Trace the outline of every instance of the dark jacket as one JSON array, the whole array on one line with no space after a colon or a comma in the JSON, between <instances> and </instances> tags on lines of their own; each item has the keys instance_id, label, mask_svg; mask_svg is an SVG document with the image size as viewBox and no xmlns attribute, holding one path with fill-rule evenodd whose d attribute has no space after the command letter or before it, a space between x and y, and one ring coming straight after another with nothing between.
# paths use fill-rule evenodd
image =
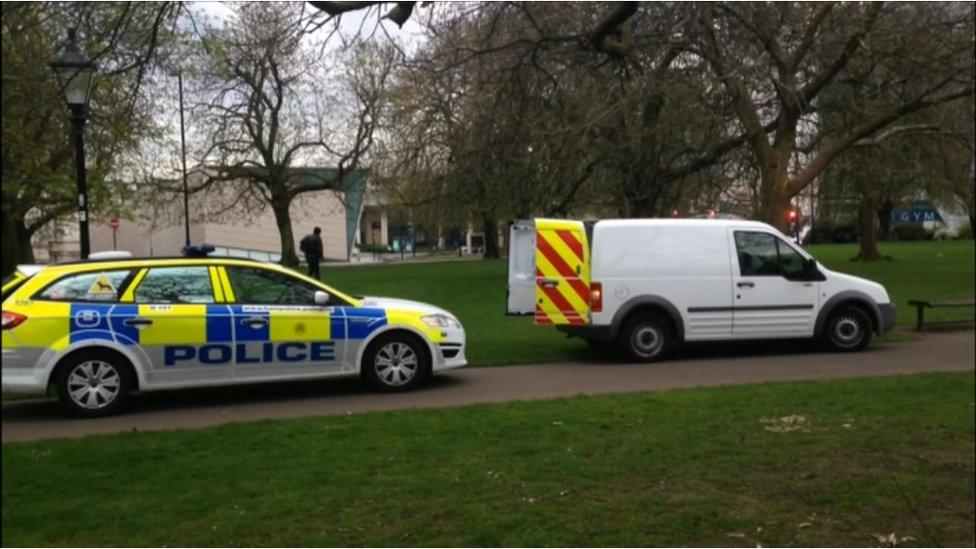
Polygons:
<instances>
[{"instance_id":1,"label":"dark jacket","mask_svg":"<svg viewBox=\"0 0 976 549\"><path fill-rule=\"evenodd\" d=\"M307 260L320 260L323 256L323 243L321 237L313 233L305 236L300 242L300 249L305 255Z\"/></svg>"}]
</instances>

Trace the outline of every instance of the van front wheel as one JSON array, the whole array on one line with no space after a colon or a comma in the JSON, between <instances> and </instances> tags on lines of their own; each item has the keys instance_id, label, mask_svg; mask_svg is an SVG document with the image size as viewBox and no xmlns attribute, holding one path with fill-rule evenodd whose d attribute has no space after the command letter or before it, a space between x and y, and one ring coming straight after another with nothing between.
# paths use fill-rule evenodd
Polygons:
<instances>
[{"instance_id":1,"label":"van front wheel","mask_svg":"<svg viewBox=\"0 0 976 549\"><path fill-rule=\"evenodd\" d=\"M835 351L858 351L863 349L869 344L872 334L872 326L870 320L864 312L854 307L841 307L829 317L825 328L824 339L829 348Z\"/></svg>"},{"instance_id":2,"label":"van front wheel","mask_svg":"<svg viewBox=\"0 0 976 549\"><path fill-rule=\"evenodd\" d=\"M652 314L639 314L628 320L619 334L617 342L619 350L628 358L637 362L652 362L662 357L670 345L671 341L671 334L670 325L658 315Z\"/></svg>"}]
</instances>

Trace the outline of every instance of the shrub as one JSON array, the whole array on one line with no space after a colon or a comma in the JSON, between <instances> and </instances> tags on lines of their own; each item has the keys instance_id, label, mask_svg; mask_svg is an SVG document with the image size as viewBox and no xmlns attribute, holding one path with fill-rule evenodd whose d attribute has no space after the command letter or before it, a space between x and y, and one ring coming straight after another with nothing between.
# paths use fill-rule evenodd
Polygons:
<instances>
[{"instance_id":1,"label":"shrub","mask_svg":"<svg viewBox=\"0 0 976 549\"><path fill-rule=\"evenodd\" d=\"M920 224L910 224L908 225L903 225L892 228L896 240L903 241L913 241L932 240L934 236L934 232L926 229L925 227Z\"/></svg>"},{"instance_id":2,"label":"shrub","mask_svg":"<svg viewBox=\"0 0 976 549\"><path fill-rule=\"evenodd\" d=\"M807 243L815 244L828 243L851 243L857 241L859 234L859 230L856 223L844 223L840 224L817 224L812 228L807 236Z\"/></svg>"},{"instance_id":3,"label":"shrub","mask_svg":"<svg viewBox=\"0 0 976 549\"><path fill-rule=\"evenodd\" d=\"M384 245L378 244L362 244L358 245L361 253L365 254L374 253L385 253L389 251L388 247Z\"/></svg>"}]
</instances>

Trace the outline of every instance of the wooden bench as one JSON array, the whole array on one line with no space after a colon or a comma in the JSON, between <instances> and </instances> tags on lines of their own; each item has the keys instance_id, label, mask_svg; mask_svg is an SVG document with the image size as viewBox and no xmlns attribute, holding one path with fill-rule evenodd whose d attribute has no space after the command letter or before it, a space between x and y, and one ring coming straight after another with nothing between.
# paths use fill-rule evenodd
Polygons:
<instances>
[{"instance_id":1,"label":"wooden bench","mask_svg":"<svg viewBox=\"0 0 976 549\"><path fill-rule=\"evenodd\" d=\"M972 300L942 301L909 300L908 304L917 308L916 326L916 330L922 330L924 325L924 311L928 308L947 308L970 307L976 307L976 301ZM937 324L940 325L947 325L966 324L973 323L975 319L962 319L964 320L942 321L936 323L930 322L929 325Z\"/></svg>"}]
</instances>

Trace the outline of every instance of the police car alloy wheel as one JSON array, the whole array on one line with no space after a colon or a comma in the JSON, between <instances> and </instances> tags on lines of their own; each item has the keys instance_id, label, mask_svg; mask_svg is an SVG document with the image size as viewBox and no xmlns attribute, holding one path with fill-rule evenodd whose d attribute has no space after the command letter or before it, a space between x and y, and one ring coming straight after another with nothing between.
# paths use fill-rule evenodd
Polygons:
<instances>
[{"instance_id":1,"label":"police car alloy wheel","mask_svg":"<svg viewBox=\"0 0 976 549\"><path fill-rule=\"evenodd\" d=\"M70 363L64 366L57 381L58 396L63 406L73 413L84 416L99 416L109 414L116 410L127 397L132 387L129 370L120 358L111 355L96 353L81 353L72 358Z\"/></svg>"},{"instance_id":2,"label":"police car alloy wheel","mask_svg":"<svg viewBox=\"0 0 976 549\"><path fill-rule=\"evenodd\" d=\"M871 340L872 328L870 321L865 313L859 309L852 307L844 307L830 316L825 330L826 342L833 349L839 351L856 351L865 348Z\"/></svg>"},{"instance_id":3,"label":"police car alloy wheel","mask_svg":"<svg viewBox=\"0 0 976 549\"><path fill-rule=\"evenodd\" d=\"M662 356L668 347L670 339L670 332L668 324L657 315L651 314L639 314L632 318L626 323L618 336L618 345L625 356L630 359L639 362L648 362L656 360Z\"/></svg>"},{"instance_id":4,"label":"police car alloy wheel","mask_svg":"<svg viewBox=\"0 0 976 549\"><path fill-rule=\"evenodd\" d=\"M417 338L404 334L391 334L386 336L380 336L369 345L364 354L362 366L365 380L374 388L381 391L399 391L409 389L425 381L430 374L430 361Z\"/></svg>"}]
</instances>

